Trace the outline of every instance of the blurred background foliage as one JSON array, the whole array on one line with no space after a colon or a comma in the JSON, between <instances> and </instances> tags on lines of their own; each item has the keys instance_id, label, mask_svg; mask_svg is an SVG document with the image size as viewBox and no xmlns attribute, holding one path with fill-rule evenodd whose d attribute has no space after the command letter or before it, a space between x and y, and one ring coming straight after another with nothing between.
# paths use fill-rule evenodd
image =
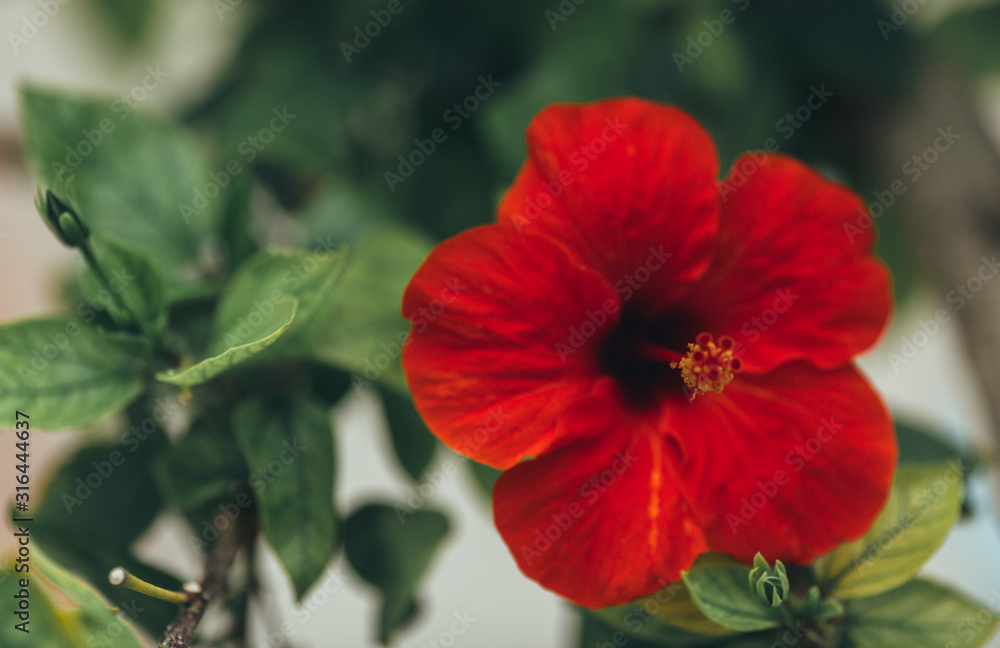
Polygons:
<instances>
[{"instance_id":1,"label":"blurred background foliage","mask_svg":"<svg viewBox=\"0 0 1000 648\"><path fill-rule=\"evenodd\" d=\"M738 154L776 137L781 151L816 165L856 188L869 202L877 184L865 175L864 148L857 141L856 121L880 104L904 101L916 69L930 59L944 58L959 75L986 76L1000 69L1000 4L955 2L951 8L921 0L891 3L874 0L845 0L835 3L801 3L782 0L644 0L481 3L399 0L399 14L388 14L388 3L310 0L215 0L211 6L221 20L244 19L243 40L212 91L185 109L181 117L212 141L223 160L236 155L247 134L257 131L275 108L286 107L297 116L292 125L254 160L255 175L290 211L302 213L304 232L355 232L383 219L404 220L439 239L492 219L497 199L514 176L524 156L523 132L531 117L549 102L592 100L615 95L638 95L677 105L698 117L716 140L724 171ZM158 0L102 0L96 3L125 46L140 48L156 22ZM901 294L910 287L916 265L908 255L898 218L883 217L880 253L892 265ZM448 139L406 181L389 188L385 173L396 173L401 160L436 128L444 128ZM446 112L474 92L480 76L495 79L501 87L458 125ZM815 86L822 86L834 96L792 132L781 120L804 104ZM381 26L372 12L391 17Z\"/></svg>"},{"instance_id":2,"label":"blurred background foliage","mask_svg":"<svg viewBox=\"0 0 1000 648\"><path fill-rule=\"evenodd\" d=\"M368 259L361 255L357 272L373 281L383 270L393 277L413 271L430 242L492 220L498 200L518 170L525 153L523 133L533 115L549 103L637 95L676 105L694 115L715 138L724 174L740 152L761 148L773 137L781 153L793 155L853 187L869 203L883 186L872 173L859 127L871 114L906 100L923 67L937 60L972 88L1000 72L1000 3L853 0L825 3L790 0L560 0L489 3L458 0L204 0L218 20L240 22L239 44L210 90L172 115L199 135L214 152L216 170L233 160L249 162L248 136L266 126L277 109L296 116L273 141L253 149L253 204L226 207L235 215L222 217L230 269L268 242L308 246L319 237L357 243L385 224L400 224L410 242L390 241ZM417 565L381 566L380 546L404 556L407 541L387 534L346 547L362 577L384 591L387 601L378 632L384 640L415 613L414 584L429 562L430 550L418 552ZM140 56L156 36L158 18L168 0L94 0L93 13L126 56ZM416 482L431 461L435 446L404 394L379 386L400 464ZM879 218L879 252L892 268L900 302L922 279L903 216L889 206ZM316 364L305 382L316 400L332 405L351 387L347 372ZM347 528L382 528L396 513L370 506L344 517ZM73 530L55 511L39 534L58 549ZM53 551L60 560L99 582L90 554ZM441 128L446 136L408 174L403 160ZM133 520L135 528L115 531L114 543L100 546L123 553L149 520ZM399 285L355 289L384 299L380 309L398 310ZM90 458L108 450L94 447L71 460L56 477L73 484L75 462L87 471ZM447 521L424 513L428 548L446 534ZM169 616L168 608L142 620L153 634ZM476 478L488 492L496 473L476 466ZM833 95L817 109L806 103L819 87ZM458 109L486 81L498 88ZM129 565L169 586L177 583L140 565ZM392 325L371 334L374 342L391 338ZM585 632L604 637L598 623L589 618ZM251 372L238 379L251 383L268 380ZM926 443L912 440L906 445L926 454ZM133 503L117 500L108 510L125 510ZM248 213L251 237L242 230ZM167 442L158 438L149 453Z\"/></svg>"}]
</instances>

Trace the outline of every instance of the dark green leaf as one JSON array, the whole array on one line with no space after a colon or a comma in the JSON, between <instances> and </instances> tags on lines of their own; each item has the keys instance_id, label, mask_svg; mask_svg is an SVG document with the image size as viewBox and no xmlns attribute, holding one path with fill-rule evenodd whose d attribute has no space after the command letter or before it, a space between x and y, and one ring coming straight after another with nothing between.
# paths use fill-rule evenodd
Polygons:
<instances>
[{"instance_id":1,"label":"dark green leaf","mask_svg":"<svg viewBox=\"0 0 1000 648\"><path fill-rule=\"evenodd\" d=\"M433 457L437 444L434 437L423 422L408 395L401 395L389 389L380 388L379 392L384 405L394 450L397 458L408 474L415 481L420 479Z\"/></svg>"},{"instance_id":2,"label":"dark green leaf","mask_svg":"<svg viewBox=\"0 0 1000 648\"><path fill-rule=\"evenodd\" d=\"M93 234L111 234L135 247L148 257L170 283L189 282L207 235L215 231L220 204L199 194L211 180L207 156L185 133L114 98L78 97L30 85L21 88L20 107L27 156L34 174L44 185L72 187L68 195L79 208L79 215Z\"/></svg>"},{"instance_id":3,"label":"dark green leaf","mask_svg":"<svg viewBox=\"0 0 1000 648\"><path fill-rule=\"evenodd\" d=\"M394 633L410 620L416 609L416 588L449 530L448 520L442 513L424 510L399 512L391 506L371 503L353 512L345 523L345 553L352 567L364 580L377 588L382 593L383 603L379 625L379 637L382 644L389 644Z\"/></svg>"},{"instance_id":4,"label":"dark green leaf","mask_svg":"<svg viewBox=\"0 0 1000 648\"><path fill-rule=\"evenodd\" d=\"M32 428L51 430L87 425L125 407L141 393L144 384L141 373L145 350L141 343L111 338L71 317L50 317L27 320L0 326L0 427L14 428L15 411L20 410L29 414Z\"/></svg>"},{"instance_id":5,"label":"dark green leaf","mask_svg":"<svg viewBox=\"0 0 1000 648\"><path fill-rule=\"evenodd\" d=\"M302 397L287 401L268 403L247 400L234 413L233 422L237 440L251 474L250 484L254 491L264 534L291 578L297 597L301 599L320 576L333 555L338 542L338 522L333 500L335 469L334 441L329 412Z\"/></svg>"},{"instance_id":6,"label":"dark green leaf","mask_svg":"<svg viewBox=\"0 0 1000 648\"><path fill-rule=\"evenodd\" d=\"M163 278L144 253L108 235L91 238L98 263L109 283L106 288L88 268L85 274L87 288L92 302L116 304L118 299L138 321L144 330L156 333L163 330L166 324L166 290Z\"/></svg>"},{"instance_id":7,"label":"dark green leaf","mask_svg":"<svg viewBox=\"0 0 1000 648\"><path fill-rule=\"evenodd\" d=\"M962 647L975 648L984 645L998 628L998 617L986 607L976 604L950 589L923 579L915 579L897 588L874 596L851 600L847 606L845 620L846 630L841 646L845 648L911 648L915 646L957 646L960 639Z\"/></svg>"},{"instance_id":8,"label":"dark green leaf","mask_svg":"<svg viewBox=\"0 0 1000 648\"><path fill-rule=\"evenodd\" d=\"M250 204L252 181L250 173L244 173L233 178L231 184L225 189L223 209L220 219L220 231L227 264L231 268L237 267L249 258L257 249L257 245L250 233L251 204Z\"/></svg>"},{"instance_id":9,"label":"dark green leaf","mask_svg":"<svg viewBox=\"0 0 1000 648\"><path fill-rule=\"evenodd\" d=\"M843 545L814 563L815 576L827 594L843 599L875 595L899 586L915 576L923 565L944 541L958 517L962 499L962 464L952 463L927 464L923 463L904 465L898 469L894 485L887 504L866 535L859 540Z\"/></svg>"},{"instance_id":10,"label":"dark green leaf","mask_svg":"<svg viewBox=\"0 0 1000 648\"><path fill-rule=\"evenodd\" d=\"M587 611L606 626L621 631L628 636L659 645L682 646L704 645L735 635L733 631L710 621L695 603L682 580L666 586L654 594L640 599L631 604Z\"/></svg>"},{"instance_id":11,"label":"dark green leaf","mask_svg":"<svg viewBox=\"0 0 1000 648\"><path fill-rule=\"evenodd\" d=\"M474 461L470 459L467 463L473 477L483 493L489 498L491 497L493 488L502 471Z\"/></svg>"},{"instance_id":12,"label":"dark green leaf","mask_svg":"<svg viewBox=\"0 0 1000 648\"><path fill-rule=\"evenodd\" d=\"M580 611L581 621L576 647L581 648L593 648L597 647L604 648L605 646L616 647L627 645L631 648L653 648L667 644L648 643L634 638L623 630L608 626L602 623L594 616L586 611ZM677 643L673 645L680 647L688 644Z\"/></svg>"},{"instance_id":13,"label":"dark green leaf","mask_svg":"<svg viewBox=\"0 0 1000 648\"><path fill-rule=\"evenodd\" d=\"M154 475L161 490L169 503L185 511L192 511L205 504L221 498L230 497L246 486L248 477L244 460L236 442L224 432L211 431L203 421L193 425L186 435L175 444L161 452L153 464Z\"/></svg>"},{"instance_id":14,"label":"dark green leaf","mask_svg":"<svg viewBox=\"0 0 1000 648\"><path fill-rule=\"evenodd\" d=\"M782 619L779 609L764 605L755 592L750 591L748 578L750 570L747 566L715 554L706 554L698 558L690 570L682 574L692 600L707 618L719 625L740 632L752 632L774 627L780 624Z\"/></svg>"},{"instance_id":15,"label":"dark green leaf","mask_svg":"<svg viewBox=\"0 0 1000 648\"><path fill-rule=\"evenodd\" d=\"M939 462L959 459L971 469L973 463L972 458L950 442L940 433L932 431L925 427L896 419L895 423L897 438L899 446L899 459L901 463L916 462Z\"/></svg>"}]
</instances>

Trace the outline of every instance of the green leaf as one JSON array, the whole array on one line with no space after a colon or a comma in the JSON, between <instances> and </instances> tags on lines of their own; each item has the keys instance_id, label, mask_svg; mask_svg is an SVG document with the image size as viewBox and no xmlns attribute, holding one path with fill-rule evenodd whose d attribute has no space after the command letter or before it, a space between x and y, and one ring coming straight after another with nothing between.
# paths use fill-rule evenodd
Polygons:
<instances>
[{"instance_id":1,"label":"green leaf","mask_svg":"<svg viewBox=\"0 0 1000 648\"><path fill-rule=\"evenodd\" d=\"M153 463L153 473L159 487L169 503L186 512L192 511L206 504L225 497L231 497L247 485L248 476L242 454L234 439L224 432L213 431L203 422L196 422L184 437L161 453Z\"/></svg>"},{"instance_id":2,"label":"green leaf","mask_svg":"<svg viewBox=\"0 0 1000 648\"><path fill-rule=\"evenodd\" d=\"M407 511L405 517L398 515L392 506L380 504L369 504L353 512L345 523L345 554L352 567L364 580L377 588L382 593L383 603L379 621L380 643L389 644L394 633L412 619L418 609L415 593L418 583L429 567L433 557L449 530L448 520L443 514L430 510Z\"/></svg>"},{"instance_id":3,"label":"green leaf","mask_svg":"<svg viewBox=\"0 0 1000 648\"><path fill-rule=\"evenodd\" d=\"M953 444L941 433L935 432L923 426L896 419L895 423L896 433L899 446L899 459L901 463L916 462L932 462L936 463L954 459L960 459L967 465L971 466L973 462L971 457Z\"/></svg>"},{"instance_id":4,"label":"green leaf","mask_svg":"<svg viewBox=\"0 0 1000 648\"><path fill-rule=\"evenodd\" d=\"M849 601L846 609L845 632L841 647L846 648L911 648L915 646L959 646L974 648L984 645L998 628L998 617L984 606L978 605L948 588L923 579L915 579L897 588L877 595Z\"/></svg>"},{"instance_id":5,"label":"green leaf","mask_svg":"<svg viewBox=\"0 0 1000 648\"><path fill-rule=\"evenodd\" d=\"M150 429L150 423L166 420L171 411L162 404L147 410L141 402L130 408L132 426L122 434L120 443L90 445L77 450L60 465L46 485L40 501L30 503L34 521L30 527L34 544L42 547L56 560L89 580L110 599L124 609L140 598L132 592L111 586L107 581L107 572L119 564L139 576L166 587L179 588L179 580L140 563L132 557L131 546L147 529L162 509L163 503L152 477L151 460L166 446L166 437L160 429ZM176 607L160 601L142 599L138 604L143 611L133 620L153 632L160 632L176 613Z\"/></svg>"},{"instance_id":6,"label":"green leaf","mask_svg":"<svg viewBox=\"0 0 1000 648\"><path fill-rule=\"evenodd\" d=\"M58 316L23 321L0 326L0 427L14 428L16 410L28 413L32 428L51 430L87 425L123 408L135 399L143 390L142 366L145 350L140 342L129 342L120 338L113 339L71 317Z\"/></svg>"},{"instance_id":7,"label":"green leaf","mask_svg":"<svg viewBox=\"0 0 1000 648\"><path fill-rule=\"evenodd\" d=\"M89 584L54 562L38 547L31 547L31 573L18 573L7 570L0 574L0 597L9 604L22 600L18 596L27 591L30 595L30 621L27 626L28 632L22 632L14 626L22 621L9 613L0 628L0 643L6 648L89 648L94 645L101 645L107 648L142 648L143 644L128 623L119 618L109 602ZM21 578L28 578L27 588L22 587Z\"/></svg>"},{"instance_id":8,"label":"green leaf","mask_svg":"<svg viewBox=\"0 0 1000 648\"><path fill-rule=\"evenodd\" d=\"M216 354L185 369L173 369L157 373L156 378L163 382L189 387L207 382L222 373L252 358L274 344L291 325L296 315L298 302L292 299L273 306L273 310L262 316L256 327L245 321L221 337L223 344L217 343L211 347ZM226 341L237 343L238 346L223 347Z\"/></svg>"},{"instance_id":9,"label":"green leaf","mask_svg":"<svg viewBox=\"0 0 1000 648\"><path fill-rule=\"evenodd\" d=\"M746 566L716 554L705 554L697 559L689 571L681 574L695 604L708 619L726 628L740 632L752 632L774 627L780 624L782 619L780 610L763 604L755 593L750 590L748 583L750 569Z\"/></svg>"},{"instance_id":10,"label":"green leaf","mask_svg":"<svg viewBox=\"0 0 1000 648\"><path fill-rule=\"evenodd\" d=\"M193 139L176 127L137 110L114 97L97 98L71 95L27 84L21 88L20 109L27 157L34 174L46 186L68 186L81 218L93 234L112 234L145 254L170 283L190 283L204 241L215 231L221 205L215 200L195 201L195 196L212 181L207 157Z\"/></svg>"},{"instance_id":11,"label":"green leaf","mask_svg":"<svg viewBox=\"0 0 1000 648\"><path fill-rule=\"evenodd\" d=\"M962 499L962 466L956 462L945 464L921 464L903 465L898 469L894 485L887 504L866 535L857 541L845 544L815 562L813 567L818 581L828 595L843 599L870 596L890 590L913 578L944 540L958 517Z\"/></svg>"},{"instance_id":12,"label":"green leaf","mask_svg":"<svg viewBox=\"0 0 1000 648\"><path fill-rule=\"evenodd\" d=\"M487 498L491 498L493 488L502 471L469 459L467 463L476 483Z\"/></svg>"},{"instance_id":13,"label":"green leaf","mask_svg":"<svg viewBox=\"0 0 1000 648\"><path fill-rule=\"evenodd\" d=\"M251 234L251 194L252 182L251 175L247 173L234 177L230 186L225 189L223 209L220 218L220 234L228 267L233 268L237 267L257 251L257 245Z\"/></svg>"},{"instance_id":14,"label":"green leaf","mask_svg":"<svg viewBox=\"0 0 1000 648\"><path fill-rule=\"evenodd\" d=\"M435 438L426 427L408 395L400 395L390 389L378 388L384 405L393 447L396 456L412 480L419 480L431 461L437 446Z\"/></svg>"},{"instance_id":15,"label":"green leaf","mask_svg":"<svg viewBox=\"0 0 1000 648\"><path fill-rule=\"evenodd\" d=\"M312 337L316 342L312 352L317 359L354 373L360 384L376 381L405 394L405 382L398 362L409 326L400 314L400 303L404 287L432 246L427 239L408 230L386 226L365 236L352 249L352 254L337 289L324 303L317 321L319 328Z\"/></svg>"},{"instance_id":16,"label":"green leaf","mask_svg":"<svg viewBox=\"0 0 1000 648\"><path fill-rule=\"evenodd\" d=\"M701 645L715 641L719 638L733 636L735 632L708 619L695 603L683 581L676 581L653 594L626 605L588 611L605 625L623 631L629 636L660 645Z\"/></svg>"},{"instance_id":17,"label":"green leaf","mask_svg":"<svg viewBox=\"0 0 1000 648\"><path fill-rule=\"evenodd\" d=\"M152 20L156 13L158 3L154 0L98 0L90 5L108 25L114 29L114 33L122 43L128 46L135 46L142 42L149 31Z\"/></svg>"},{"instance_id":18,"label":"green leaf","mask_svg":"<svg viewBox=\"0 0 1000 648\"><path fill-rule=\"evenodd\" d=\"M281 342L266 353L266 358L307 356L314 342L313 335L327 325L317 322L324 304L335 297L340 288L333 287L342 274L347 257L347 251L342 248L333 249L320 247L314 251L269 249L261 251L241 266L226 288L215 316L215 344L230 345L248 325L253 326L255 318L270 318L278 307L294 299L299 301L295 321Z\"/></svg>"},{"instance_id":19,"label":"green leaf","mask_svg":"<svg viewBox=\"0 0 1000 648\"><path fill-rule=\"evenodd\" d=\"M576 644L580 648L591 648L609 646L615 647L627 645L631 648L654 648L659 645L674 645L679 647L691 645L682 643L668 644L659 644L651 642L646 642L636 639L624 631L615 627L606 625L593 615L584 610L580 610L581 623Z\"/></svg>"},{"instance_id":20,"label":"green leaf","mask_svg":"<svg viewBox=\"0 0 1000 648\"><path fill-rule=\"evenodd\" d=\"M237 441L251 474L250 483L254 490L264 534L291 578L298 598L302 598L323 572L338 544L338 522L333 499L335 464L333 432L328 411L302 397L285 401L269 403L246 401L234 413L233 423Z\"/></svg>"},{"instance_id":21,"label":"green leaf","mask_svg":"<svg viewBox=\"0 0 1000 648\"><path fill-rule=\"evenodd\" d=\"M90 296L105 295L105 299L91 299L98 303L115 303L108 291L114 294L141 324L143 329L158 333L166 327L166 291L164 281L158 270L145 255L136 249L110 236L106 235L92 238L98 263L110 283L106 289L89 269L84 274Z\"/></svg>"},{"instance_id":22,"label":"green leaf","mask_svg":"<svg viewBox=\"0 0 1000 648\"><path fill-rule=\"evenodd\" d=\"M995 3L989 3L957 10L934 26L929 33L930 38L946 56L959 65L969 74L980 75L995 73L1000 69L1000 54L996 47L996 36L1000 28L1000 6Z\"/></svg>"}]
</instances>

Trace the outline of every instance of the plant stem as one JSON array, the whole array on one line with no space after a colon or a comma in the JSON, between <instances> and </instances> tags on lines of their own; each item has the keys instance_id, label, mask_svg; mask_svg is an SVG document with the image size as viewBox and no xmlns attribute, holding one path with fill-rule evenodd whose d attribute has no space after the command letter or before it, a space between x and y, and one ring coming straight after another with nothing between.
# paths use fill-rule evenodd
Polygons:
<instances>
[{"instance_id":1,"label":"plant stem","mask_svg":"<svg viewBox=\"0 0 1000 648\"><path fill-rule=\"evenodd\" d=\"M251 539L251 535L247 531L248 524L244 521L236 520L227 531L222 533L207 558L204 577L200 584L201 592L193 595L188 603L183 606L181 612L165 631L160 641L159 648L189 648L197 628L209 604L227 591L229 573L237 555Z\"/></svg>"}]
</instances>

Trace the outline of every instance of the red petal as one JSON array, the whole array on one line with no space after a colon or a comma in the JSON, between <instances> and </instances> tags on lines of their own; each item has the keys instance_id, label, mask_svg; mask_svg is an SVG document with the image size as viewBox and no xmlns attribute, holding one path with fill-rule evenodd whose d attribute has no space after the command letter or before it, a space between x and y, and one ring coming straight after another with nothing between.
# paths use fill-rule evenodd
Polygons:
<instances>
[{"instance_id":1,"label":"red petal","mask_svg":"<svg viewBox=\"0 0 1000 648\"><path fill-rule=\"evenodd\" d=\"M556 421L567 405L590 394L598 375L590 353L576 352L570 328L591 332L591 339L597 341L612 330L620 302L608 282L552 241L493 224L465 232L437 246L416 273L404 294L403 312L413 325L403 353L403 366L417 409L438 438L457 451L494 467L507 468L525 457L538 454L563 440L556 432ZM587 310L603 310L608 317L604 326L582 326Z\"/></svg>"},{"instance_id":2,"label":"red petal","mask_svg":"<svg viewBox=\"0 0 1000 648\"><path fill-rule=\"evenodd\" d=\"M527 130L529 158L499 207L499 221L524 231L548 235L578 253L587 264L601 272L624 295L639 284L659 302L672 301L705 271L718 225L718 162L712 140L692 118L679 110L640 99L617 99L582 105L551 105L536 116Z\"/></svg>"},{"instance_id":3,"label":"red petal","mask_svg":"<svg viewBox=\"0 0 1000 648\"><path fill-rule=\"evenodd\" d=\"M831 183L801 163L783 156L759 154L738 159L733 174L721 186L723 201L718 245L711 267L685 300L711 333L732 335L740 345L745 372L762 372L799 357L826 369L843 365L876 342L886 323L892 307L890 281L885 267L871 255L874 236L870 229L863 232L856 227L859 214L865 214L861 200L847 188Z\"/></svg>"},{"instance_id":4,"label":"red petal","mask_svg":"<svg viewBox=\"0 0 1000 648\"><path fill-rule=\"evenodd\" d=\"M580 403L568 413L564 423L600 433L509 469L499 478L493 493L495 522L522 571L545 587L585 607L596 608L626 603L652 593L677 579L706 548L704 537L692 518L666 462L664 445L668 442L647 422L630 418L616 408L611 395Z\"/></svg>"},{"instance_id":5,"label":"red petal","mask_svg":"<svg viewBox=\"0 0 1000 648\"><path fill-rule=\"evenodd\" d=\"M880 399L856 369L850 366L830 371L818 369L804 362L796 362L764 375L738 375L722 394L699 395L690 406L677 406L670 414L670 427L680 441L679 474L692 509L713 549L749 561L759 551L769 560L778 559L804 564L836 547L842 541L855 539L865 533L887 498L898 453L891 421Z\"/></svg>"}]
</instances>

